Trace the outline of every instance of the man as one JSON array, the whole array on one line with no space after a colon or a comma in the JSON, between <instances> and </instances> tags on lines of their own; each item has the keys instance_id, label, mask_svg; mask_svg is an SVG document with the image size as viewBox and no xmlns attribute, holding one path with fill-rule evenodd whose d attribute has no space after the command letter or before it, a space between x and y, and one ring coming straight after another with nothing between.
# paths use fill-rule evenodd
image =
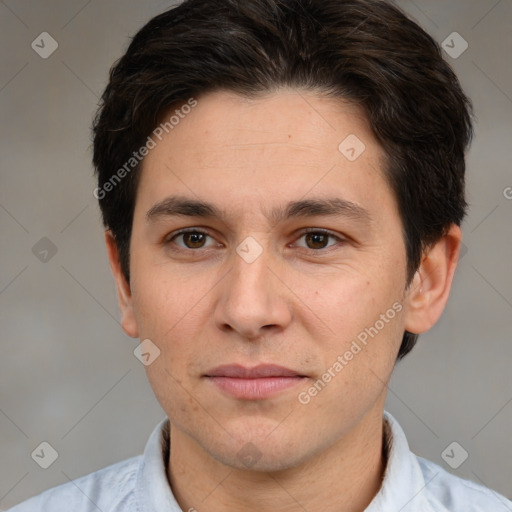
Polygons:
<instances>
[{"instance_id":1,"label":"man","mask_svg":"<svg viewBox=\"0 0 512 512\"><path fill-rule=\"evenodd\" d=\"M387 386L396 362L413 348L418 335L434 326L446 305L459 254L466 203L464 197L464 154L472 136L471 105L433 39L391 4L376 0L189 0L151 20L137 35L112 71L94 127L94 163L99 178L96 190L106 228L106 243L126 334L141 340L140 351L152 387L168 418L154 430L143 456L133 458L48 491L11 510L16 511L277 511L370 512L512 511L512 503L491 490L449 474L440 467L411 453L401 427L384 408Z\"/></svg>"}]
</instances>

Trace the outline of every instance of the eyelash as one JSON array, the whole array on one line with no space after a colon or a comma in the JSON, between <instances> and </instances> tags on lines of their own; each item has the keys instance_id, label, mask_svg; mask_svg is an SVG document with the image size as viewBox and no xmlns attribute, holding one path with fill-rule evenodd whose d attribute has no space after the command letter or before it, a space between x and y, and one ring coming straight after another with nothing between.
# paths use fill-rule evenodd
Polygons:
<instances>
[{"instance_id":1,"label":"eyelash","mask_svg":"<svg viewBox=\"0 0 512 512\"><path fill-rule=\"evenodd\" d=\"M343 244L346 240L336 235L331 231L319 228L307 228L300 233L299 239L308 234L318 234L325 235L336 240L339 243ZM184 229L170 235L164 239L164 245L170 245L175 239L184 234L191 233L201 234L213 238L209 233L197 228L191 228L187 229ZM172 249L178 252L197 252L200 250L206 248L202 247L196 249L188 248L183 248L178 246ZM336 245L332 245L324 248L317 249L301 248L313 253L325 252Z\"/></svg>"}]
</instances>

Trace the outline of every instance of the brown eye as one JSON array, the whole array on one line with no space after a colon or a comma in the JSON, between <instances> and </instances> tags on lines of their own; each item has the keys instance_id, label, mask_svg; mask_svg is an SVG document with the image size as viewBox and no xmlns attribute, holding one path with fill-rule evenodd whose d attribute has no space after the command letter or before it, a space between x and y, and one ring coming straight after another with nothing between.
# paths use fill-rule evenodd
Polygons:
<instances>
[{"instance_id":1,"label":"brown eye","mask_svg":"<svg viewBox=\"0 0 512 512\"><path fill-rule=\"evenodd\" d=\"M173 243L177 245L180 249L201 249L208 246L206 244L208 238L212 238L206 233L201 231L195 230L190 230L186 231L181 231L175 234L168 239L166 243ZM180 239L182 243L177 243Z\"/></svg>"},{"instance_id":2,"label":"brown eye","mask_svg":"<svg viewBox=\"0 0 512 512\"><path fill-rule=\"evenodd\" d=\"M299 240L304 239L304 244L299 244L300 247L311 250L316 251L329 248L330 247L337 244L341 244L345 241L338 236L330 232L322 230L317 230L312 229L304 233L299 237ZM329 241L332 240L333 242Z\"/></svg>"},{"instance_id":3,"label":"brown eye","mask_svg":"<svg viewBox=\"0 0 512 512\"><path fill-rule=\"evenodd\" d=\"M322 249L326 247L328 242L329 236L322 233L308 233L305 235L306 243L309 248L316 249Z\"/></svg>"},{"instance_id":4,"label":"brown eye","mask_svg":"<svg viewBox=\"0 0 512 512\"><path fill-rule=\"evenodd\" d=\"M181 236L183 236L183 240L185 244L188 248L199 248L203 246L205 241L206 235L202 234L204 233L191 232L189 233L185 233Z\"/></svg>"}]
</instances>

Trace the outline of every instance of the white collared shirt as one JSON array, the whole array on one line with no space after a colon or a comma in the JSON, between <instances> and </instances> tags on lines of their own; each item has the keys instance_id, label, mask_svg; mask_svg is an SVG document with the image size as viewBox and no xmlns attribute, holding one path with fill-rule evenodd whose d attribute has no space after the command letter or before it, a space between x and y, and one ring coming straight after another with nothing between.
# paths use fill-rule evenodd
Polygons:
<instances>
[{"instance_id":1,"label":"white collared shirt","mask_svg":"<svg viewBox=\"0 0 512 512\"><path fill-rule=\"evenodd\" d=\"M143 455L131 458L98 471L48 490L12 508L7 512L183 512L176 501L168 481L166 469L169 450L169 421L166 417L155 429L148 441ZM479 484L452 475L436 464L413 454L410 450L404 432L398 423L388 412L384 412L384 437L388 447L386 468L381 489L364 512L512 512L512 502L503 496Z\"/></svg>"}]
</instances>

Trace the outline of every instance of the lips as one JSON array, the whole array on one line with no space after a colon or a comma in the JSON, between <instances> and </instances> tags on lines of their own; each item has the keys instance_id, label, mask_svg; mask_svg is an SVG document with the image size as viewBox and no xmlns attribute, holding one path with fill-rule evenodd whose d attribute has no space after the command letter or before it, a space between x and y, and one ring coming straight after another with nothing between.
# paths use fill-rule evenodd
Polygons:
<instances>
[{"instance_id":1,"label":"lips","mask_svg":"<svg viewBox=\"0 0 512 512\"><path fill-rule=\"evenodd\" d=\"M225 365L217 367L213 370L208 372L207 377L225 377L247 379L255 379L267 377L304 377L297 372L287 368L275 365L260 365L253 368L248 368L238 365Z\"/></svg>"},{"instance_id":2,"label":"lips","mask_svg":"<svg viewBox=\"0 0 512 512\"><path fill-rule=\"evenodd\" d=\"M238 365L222 365L208 372L205 377L224 393L238 399L247 400L260 400L268 398L293 387L299 384L306 376L287 368L275 365L260 365L253 368L248 368Z\"/></svg>"}]
</instances>

